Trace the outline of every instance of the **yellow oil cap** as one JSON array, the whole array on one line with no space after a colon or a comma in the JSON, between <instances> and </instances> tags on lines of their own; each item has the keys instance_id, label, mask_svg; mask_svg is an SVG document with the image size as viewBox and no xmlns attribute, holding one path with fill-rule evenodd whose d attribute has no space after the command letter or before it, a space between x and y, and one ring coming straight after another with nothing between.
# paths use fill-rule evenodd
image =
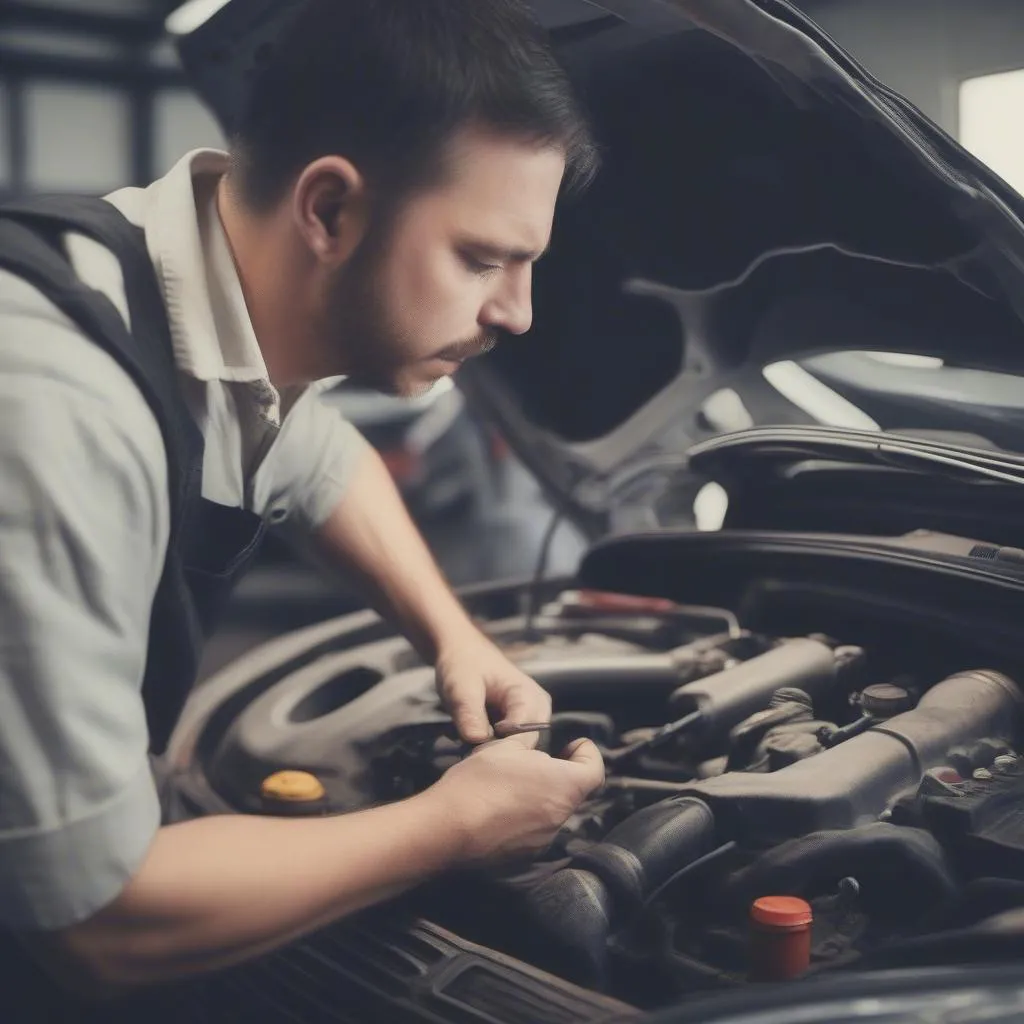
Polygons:
<instances>
[{"instance_id":1,"label":"yellow oil cap","mask_svg":"<svg viewBox=\"0 0 1024 1024\"><path fill-rule=\"evenodd\" d=\"M261 784L261 795L266 799L292 803L317 801L324 797L326 791L319 779L311 773L295 770L282 770L269 775Z\"/></svg>"}]
</instances>

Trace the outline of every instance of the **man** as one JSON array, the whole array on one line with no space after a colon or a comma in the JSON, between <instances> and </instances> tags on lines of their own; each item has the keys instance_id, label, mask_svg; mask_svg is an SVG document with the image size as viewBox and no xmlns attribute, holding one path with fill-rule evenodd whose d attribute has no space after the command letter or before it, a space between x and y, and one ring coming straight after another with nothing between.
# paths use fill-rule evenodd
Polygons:
<instances>
[{"instance_id":1,"label":"man","mask_svg":"<svg viewBox=\"0 0 1024 1024\"><path fill-rule=\"evenodd\" d=\"M343 375L391 392L414 395L506 335L530 328L530 268L548 244L557 194L592 171L594 153L564 80L519 0L308 0L256 78L228 155L193 153L150 189L118 191L108 201L143 232L166 312L181 395L202 435L202 498L208 506L303 531L364 583L375 607L398 623L437 672L438 686L464 739L483 745L427 792L394 805L315 821L231 815L163 825L148 756L161 688L178 684L154 650L176 658L161 573L175 533L168 435L133 375L24 277L0 271L0 645L0 923L63 983L85 993L118 994L224 968L251 959L454 866L537 851L604 778L600 755L589 741L551 758L528 737L493 741L488 714L516 723L548 718L550 699L474 627L436 569L377 454L320 402L309 383ZM92 238L71 231L59 239L79 279L108 298L138 331L126 266Z\"/></svg>"}]
</instances>

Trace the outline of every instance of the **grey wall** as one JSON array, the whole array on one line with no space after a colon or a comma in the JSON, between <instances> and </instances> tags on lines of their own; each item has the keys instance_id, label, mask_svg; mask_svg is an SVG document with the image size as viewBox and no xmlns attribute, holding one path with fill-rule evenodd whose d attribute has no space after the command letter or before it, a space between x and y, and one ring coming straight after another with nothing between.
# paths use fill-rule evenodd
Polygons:
<instances>
[{"instance_id":1,"label":"grey wall","mask_svg":"<svg viewBox=\"0 0 1024 1024\"><path fill-rule=\"evenodd\" d=\"M910 100L951 133L957 134L958 87L963 78L1024 67L1024 0L796 0L801 7L872 72ZM21 82L21 120L25 135L26 185L31 188L74 187L102 190L124 184L130 177L131 138L126 97L109 88L78 88L72 83L29 77ZM173 160L192 147L221 143L220 134L207 112L186 92L172 88L155 95L151 141L153 174L162 174ZM11 184L12 160L5 124L10 118L3 72L0 68L0 193ZM53 52L53 37L32 40L8 30L0 32L0 42ZM174 63L170 57L156 53L157 63ZM65 50L78 40L63 39Z\"/></svg>"},{"instance_id":2,"label":"grey wall","mask_svg":"<svg viewBox=\"0 0 1024 1024\"><path fill-rule=\"evenodd\" d=\"M114 41L50 28L16 30L0 25L0 192L64 190L102 193L130 183L142 184L163 173L188 150L204 146L222 146L224 141L212 116L181 83L173 50L167 43L133 55L128 63L129 50ZM129 74L136 66L151 70L153 74ZM94 10L105 0L89 0Z\"/></svg>"},{"instance_id":3,"label":"grey wall","mask_svg":"<svg viewBox=\"0 0 1024 1024\"><path fill-rule=\"evenodd\" d=\"M924 113L952 134L957 132L958 91L961 80L988 73L1024 68L1024 0L801 0L800 6L873 74L919 107ZM1024 127L1024 110L1020 120Z\"/></svg>"},{"instance_id":4,"label":"grey wall","mask_svg":"<svg viewBox=\"0 0 1024 1024\"><path fill-rule=\"evenodd\" d=\"M132 122L129 92L116 87L48 80L44 75L21 83L25 140L25 187L30 191L63 190L101 193L132 183ZM154 94L150 135L152 176L162 175L179 158L193 148L224 145L222 134L209 112L187 90L169 87ZM0 73L0 191L12 185L11 149L6 127L5 81Z\"/></svg>"}]
</instances>

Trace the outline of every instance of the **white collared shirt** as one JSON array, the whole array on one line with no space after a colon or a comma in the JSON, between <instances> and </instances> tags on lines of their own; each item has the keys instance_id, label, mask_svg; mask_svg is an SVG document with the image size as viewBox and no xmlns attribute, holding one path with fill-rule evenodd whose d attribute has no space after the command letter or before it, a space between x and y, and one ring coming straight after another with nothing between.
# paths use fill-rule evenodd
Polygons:
<instances>
[{"instance_id":1,"label":"white collared shirt","mask_svg":"<svg viewBox=\"0 0 1024 1024\"><path fill-rule=\"evenodd\" d=\"M227 168L227 155L217 150L197 150L184 157L161 179L145 189L123 189L107 198L134 223L143 226L169 314L176 363L186 380L186 397L206 439L203 496L222 504L244 507L277 522L294 514L307 526L320 525L335 505L363 441L354 429L317 397L337 380L324 381L282 397L272 384L251 323L231 252L216 209L215 184ZM69 241L79 274L113 297L127 321L128 313L117 262L88 239Z\"/></svg>"},{"instance_id":2,"label":"white collared shirt","mask_svg":"<svg viewBox=\"0 0 1024 1024\"><path fill-rule=\"evenodd\" d=\"M152 601L161 574L170 525L165 449L152 411L126 373L29 284L0 270L0 928L56 928L83 919L114 899L139 866L159 825L159 807L147 757L148 739L141 696ZM213 501L249 509L273 523L289 521L305 531L319 526L336 506L367 442L318 396L329 382L281 397L269 380L214 199L216 180L226 167L226 154L204 150L187 155L164 177L145 189L124 189L106 198L143 229L169 314L175 357L188 404L204 435L203 495ZM82 281L106 293L129 321L120 266L111 253L88 238L65 238L68 253Z\"/></svg>"}]
</instances>

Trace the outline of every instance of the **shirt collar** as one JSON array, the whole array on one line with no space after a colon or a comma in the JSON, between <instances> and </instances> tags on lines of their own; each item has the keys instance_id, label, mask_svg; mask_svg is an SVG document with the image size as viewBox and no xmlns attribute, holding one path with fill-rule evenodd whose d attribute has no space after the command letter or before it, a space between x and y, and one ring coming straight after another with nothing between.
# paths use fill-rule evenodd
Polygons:
<instances>
[{"instance_id":1,"label":"shirt collar","mask_svg":"<svg viewBox=\"0 0 1024 1024\"><path fill-rule=\"evenodd\" d=\"M186 154L166 175L150 186L144 229L162 284L169 316L176 362L182 371L198 380L261 383L270 388L268 373L249 315L234 260L216 207L216 183L228 168L229 156L222 151L203 149Z\"/></svg>"}]
</instances>

